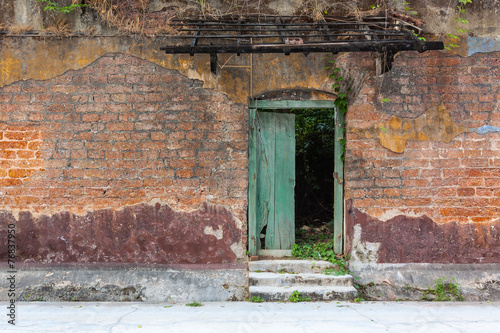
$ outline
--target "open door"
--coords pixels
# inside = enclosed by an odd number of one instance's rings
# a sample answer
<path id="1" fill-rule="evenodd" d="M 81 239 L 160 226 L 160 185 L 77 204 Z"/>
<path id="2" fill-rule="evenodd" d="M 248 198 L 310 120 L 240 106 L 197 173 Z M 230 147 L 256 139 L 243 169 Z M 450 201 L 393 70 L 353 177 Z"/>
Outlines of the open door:
<path id="1" fill-rule="evenodd" d="M 286 112 L 275 112 L 280 109 L 315 108 L 327 108 L 334 109 L 334 101 L 254 101 L 250 104 L 249 117 L 249 194 L 248 209 L 249 255 L 269 255 L 277 257 L 291 254 L 291 246 L 295 243 L 295 201 L 294 197 L 295 177 L 295 114 Z M 339 161 L 335 165 L 334 176 L 335 180 L 333 191 L 335 195 L 334 228 L 334 248 L 336 253 L 342 253 L 343 231 L 343 163 L 340 159 L 342 152 L 340 140 L 343 136 L 342 119 L 336 111 L 335 128 L 336 126 L 335 154 Z"/>

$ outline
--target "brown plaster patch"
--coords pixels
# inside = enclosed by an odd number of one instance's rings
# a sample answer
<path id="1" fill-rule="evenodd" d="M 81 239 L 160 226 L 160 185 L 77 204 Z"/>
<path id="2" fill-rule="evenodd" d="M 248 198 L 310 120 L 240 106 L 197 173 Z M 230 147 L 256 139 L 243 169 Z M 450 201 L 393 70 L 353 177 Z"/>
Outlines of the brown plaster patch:
<path id="1" fill-rule="evenodd" d="M 372 127 L 361 129 L 354 129 L 353 132 L 368 139 L 378 139 L 381 144 L 392 151 L 397 153 L 401 153 L 405 151 L 407 141 L 440 141 L 448 143 L 454 138 L 460 134 L 468 131 L 468 130 L 456 124 L 449 114 L 444 105 L 440 105 L 429 109 L 422 115 L 414 119 L 409 119 L 396 116 L 392 116 L 389 120 L 381 122 Z"/>
<path id="2" fill-rule="evenodd" d="M 108 209 L 99 210 L 80 216 L 67 212 L 34 218 L 30 212 L 24 211 L 20 213 L 17 222 L 10 212 L 0 210 L 0 236 L 6 241 L 7 224 L 16 223 L 17 262 L 34 263 L 131 263 L 176 264 L 201 264 L 234 263 L 238 257 L 231 249 L 231 245 L 240 243 L 242 233 L 230 211 L 225 208 L 204 204 L 201 209 L 190 212 L 175 212 L 169 206 L 158 204 L 154 205 L 143 204 L 124 208 L 119 211 Z M 208 235 L 203 231 L 206 226 L 216 229 L 221 229 L 223 237 L 219 239 L 213 235 Z M 5 243 L 0 250 L 0 260 L 7 260 L 7 247 Z"/>
<path id="3" fill-rule="evenodd" d="M 351 253 L 354 246 L 352 237 L 355 225 L 361 226 L 361 237 L 360 242 L 379 243 L 378 258 L 378 263 L 500 263 L 500 220 L 489 223 L 460 223 L 454 222 L 438 224 L 426 216 L 416 217 L 410 217 L 402 215 L 392 218 L 384 222 L 360 211 L 352 205 L 352 198 L 347 203 L 347 234 L 346 247 L 347 253 Z"/>

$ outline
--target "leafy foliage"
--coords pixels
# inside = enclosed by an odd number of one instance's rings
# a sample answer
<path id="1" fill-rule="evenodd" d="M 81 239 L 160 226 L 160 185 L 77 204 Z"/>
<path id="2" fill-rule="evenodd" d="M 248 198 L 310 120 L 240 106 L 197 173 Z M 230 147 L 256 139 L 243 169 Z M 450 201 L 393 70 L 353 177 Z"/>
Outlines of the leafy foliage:
<path id="1" fill-rule="evenodd" d="M 78 8 L 84 7 L 88 6 L 86 4 L 74 3 L 68 6 L 61 6 L 54 2 L 49 0 L 38 0 L 36 1 L 41 2 L 45 4 L 44 11 L 56 11 L 60 13 L 69 13 L 74 10 Z"/>
<path id="2" fill-rule="evenodd" d="M 344 275 L 349 274 L 349 272 L 345 258 L 336 255 L 333 248 L 333 241 L 329 240 L 325 242 L 312 243 L 296 244 L 292 245 L 292 257 L 300 259 L 308 259 L 323 260 L 328 261 L 336 265 L 336 267 L 331 269 L 325 269 L 322 273 L 326 275 Z"/>
<path id="3" fill-rule="evenodd" d="M 261 303 L 265 301 L 259 296 L 252 296 L 251 300 L 249 301 L 255 303 Z"/>
<path id="4" fill-rule="evenodd" d="M 434 283 L 434 287 L 424 291 L 421 299 L 431 301 L 463 301 L 464 299 L 462 295 L 461 289 L 459 285 L 452 278 L 452 282 L 445 282 L 445 278 L 438 278 Z"/>
<path id="5" fill-rule="evenodd" d="M 198 302 L 194 301 L 190 303 L 185 304 L 187 305 L 185 306 L 195 307 L 199 307 L 203 305 L 204 304 L 202 304 Z"/>
<path id="6" fill-rule="evenodd" d="M 289 301 L 293 303 L 302 302 L 311 301 L 311 299 L 303 296 L 301 294 L 298 290 L 294 290 L 296 291 L 293 291 L 291 297 L 290 295 Z"/>

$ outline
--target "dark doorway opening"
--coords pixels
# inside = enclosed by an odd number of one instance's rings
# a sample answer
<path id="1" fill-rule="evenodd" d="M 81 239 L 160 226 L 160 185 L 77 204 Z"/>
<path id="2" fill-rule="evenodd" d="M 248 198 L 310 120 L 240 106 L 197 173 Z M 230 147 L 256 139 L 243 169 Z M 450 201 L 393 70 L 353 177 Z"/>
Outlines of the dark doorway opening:
<path id="1" fill-rule="evenodd" d="M 321 228 L 326 226 L 330 227 L 332 223 L 334 214 L 334 181 L 333 177 L 335 154 L 335 109 L 292 109 L 291 112 L 295 114 L 296 158 L 295 217 L 297 236 L 303 233 L 304 227 Z"/>

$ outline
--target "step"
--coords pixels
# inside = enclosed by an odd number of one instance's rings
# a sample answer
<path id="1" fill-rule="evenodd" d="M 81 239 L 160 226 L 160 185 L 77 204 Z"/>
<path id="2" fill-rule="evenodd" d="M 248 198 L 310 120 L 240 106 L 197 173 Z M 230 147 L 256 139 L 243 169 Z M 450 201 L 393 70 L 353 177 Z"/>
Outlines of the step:
<path id="1" fill-rule="evenodd" d="M 321 273 L 323 270 L 336 267 L 331 263 L 326 261 L 316 260 L 261 260 L 257 261 L 249 261 L 249 272 L 270 272 L 295 273 Z"/>
<path id="2" fill-rule="evenodd" d="M 300 292 L 302 297 L 310 298 L 313 301 L 343 301 L 354 300 L 357 294 L 356 289 L 352 286 L 307 286 L 287 287 L 265 286 L 249 286 L 249 293 L 250 299 L 253 297 L 259 297 L 265 301 L 288 301 L 293 292 L 297 290 Z"/>
<path id="3" fill-rule="evenodd" d="M 313 273 L 287 274 L 283 274 L 267 272 L 249 272 L 249 286 L 280 286 L 284 287 L 303 286 L 353 286 L 353 280 L 351 275 L 344 275 L 338 276 Z"/>

